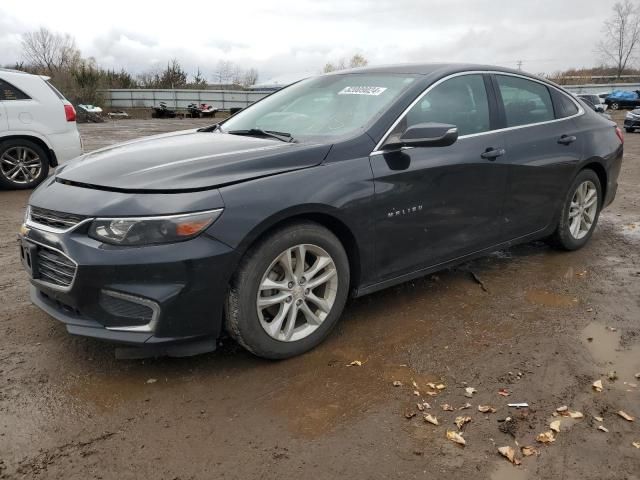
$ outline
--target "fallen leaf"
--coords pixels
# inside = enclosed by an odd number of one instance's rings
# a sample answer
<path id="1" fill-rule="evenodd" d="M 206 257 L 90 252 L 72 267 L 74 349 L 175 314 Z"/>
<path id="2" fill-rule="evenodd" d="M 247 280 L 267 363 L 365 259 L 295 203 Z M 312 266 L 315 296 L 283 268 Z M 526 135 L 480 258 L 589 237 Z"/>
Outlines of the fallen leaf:
<path id="1" fill-rule="evenodd" d="M 416 413 L 413 411 L 409 409 L 407 409 L 404 414 L 405 418 L 410 419 L 416 416 Z"/>
<path id="2" fill-rule="evenodd" d="M 640 449 L 640 441 L 636 442 L 632 442 L 632 446 L 633 446 L 638 449 Z"/>
<path id="3" fill-rule="evenodd" d="M 553 431 L 550 430 L 543 433 L 538 434 L 536 438 L 537 441 L 541 443 L 551 443 L 555 441 L 555 437 Z"/>
<path id="4" fill-rule="evenodd" d="M 443 384 L 437 384 L 435 388 L 438 390 L 442 390 L 446 388 L 447 387 Z"/>
<path id="5" fill-rule="evenodd" d="M 582 412 L 576 411 L 569 411 L 568 414 L 570 418 L 575 419 L 579 419 L 584 418 L 584 416 Z"/>
<path id="6" fill-rule="evenodd" d="M 447 404 L 442 404 L 441 406 L 442 410 L 447 411 L 454 411 L 454 409 L 451 405 Z"/>
<path id="7" fill-rule="evenodd" d="M 516 465 L 520 465 L 521 462 L 516 458 L 515 457 L 515 449 L 509 446 L 505 446 L 503 447 L 499 447 L 498 450 L 500 454 L 506 458 L 512 463 Z"/>
<path id="8" fill-rule="evenodd" d="M 419 403 L 418 404 L 417 402 L 416 407 L 419 411 L 424 411 L 425 408 L 423 404 Z"/>
<path id="9" fill-rule="evenodd" d="M 509 396 L 510 394 L 507 389 L 501 388 L 498 392 L 499 395 L 504 396 Z"/>
<path id="10" fill-rule="evenodd" d="M 640 379 L 640 373 L 637 373 L 634 375 L 636 379 Z"/>
<path id="11" fill-rule="evenodd" d="M 537 455 L 540 453 L 539 452 L 535 447 L 531 446 L 524 446 L 522 447 L 521 448 L 522 454 L 525 456 Z"/>
<path id="12" fill-rule="evenodd" d="M 555 410 L 560 413 L 565 412 L 569 409 L 568 408 L 565 404 L 564 406 L 559 407 Z"/>
<path id="13" fill-rule="evenodd" d="M 454 422 L 460 431 L 461 429 L 462 431 L 463 426 L 468 423 L 472 421 L 472 417 L 468 416 L 457 416 Z"/>
<path id="14" fill-rule="evenodd" d="M 348 367 L 355 366 L 362 366 L 362 361 L 356 360 L 355 360 L 351 362 L 347 365 Z"/>
<path id="15" fill-rule="evenodd" d="M 414 390 L 413 393 L 415 396 L 420 396 L 420 392 L 418 390 Z"/>
<path id="16" fill-rule="evenodd" d="M 472 405 L 469 403 L 465 403 L 464 405 L 458 408 L 458 410 L 462 410 L 466 409 L 471 408 Z"/>
<path id="17" fill-rule="evenodd" d="M 465 396 L 469 398 L 470 398 L 474 395 L 473 394 L 477 392 L 477 391 L 475 388 L 471 387 L 466 387 L 465 390 Z"/>
<path id="18" fill-rule="evenodd" d="M 598 392 L 602 392 L 603 390 L 602 380 L 596 380 L 592 385 L 593 389 Z"/>
<path id="19" fill-rule="evenodd" d="M 439 423 L 436 417 L 430 414 L 424 415 L 424 417 L 425 421 L 435 425 L 439 425 Z"/>
<path id="20" fill-rule="evenodd" d="M 558 433 L 560 432 L 560 427 L 561 421 L 559 420 L 557 420 L 550 423 L 550 429 Z"/>
<path id="21" fill-rule="evenodd" d="M 449 440 L 459 444 L 463 446 L 467 444 L 465 440 L 461 434 L 455 431 L 449 430 L 447 430 L 446 434 L 446 438 Z"/>
<path id="22" fill-rule="evenodd" d="M 395 380 L 397 381 L 393 381 L 393 385 L 394 387 L 398 387 L 402 386 L 402 382 Z"/>
<path id="23" fill-rule="evenodd" d="M 621 410 L 616 413 L 619 415 L 619 416 L 630 422 L 632 422 L 636 419 L 634 417 Z"/>
<path id="24" fill-rule="evenodd" d="M 429 382 L 428 384 L 427 382 L 427 386 L 432 389 L 435 389 L 436 387 L 434 383 Z"/>
<path id="25" fill-rule="evenodd" d="M 610 431 L 605 427 L 601 425 L 597 427 L 598 429 L 599 430 L 604 432 L 607 433 Z"/>
<path id="26" fill-rule="evenodd" d="M 149 378 L 146 382 L 148 384 L 152 384 L 157 382 L 157 379 L 153 378 Z"/>
<path id="27" fill-rule="evenodd" d="M 438 395 L 438 392 L 433 391 L 429 391 L 425 393 L 430 396 L 434 396 Z"/>
<path id="28" fill-rule="evenodd" d="M 414 381 L 412 381 L 412 385 L 415 389 L 419 389 L 418 384 Z"/>
<path id="29" fill-rule="evenodd" d="M 496 411 L 497 410 L 493 407 L 489 405 L 479 405 L 478 407 L 478 411 L 482 413 L 495 413 Z"/>

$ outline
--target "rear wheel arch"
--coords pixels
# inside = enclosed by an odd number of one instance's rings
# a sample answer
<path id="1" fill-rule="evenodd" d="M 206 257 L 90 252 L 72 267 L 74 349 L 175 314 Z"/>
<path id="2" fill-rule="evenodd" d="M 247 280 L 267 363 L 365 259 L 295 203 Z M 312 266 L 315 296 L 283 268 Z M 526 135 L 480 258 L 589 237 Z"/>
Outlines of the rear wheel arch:
<path id="1" fill-rule="evenodd" d="M 583 166 L 580 170 L 581 171 L 588 169 L 593 170 L 599 178 L 602 193 L 602 197 L 601 201 L 604 202 L 606 198 L 607 192 L 607 180 L 608 182 L 607 173 L 605 167 L 597 161 L 593 160 Z"/>
<path id="2" fill-rule="evenodd" d="M 7 141 L 12 140 L 24 140 L 32 142 L 36 144 L 44 150 L 48 157 L 47 159 L 50 167 L 57 167 L 57 160 L 54 151 L 50 147 L 44 140 L 39 137 L 30 135 L 25 135 L 21 134 L 19 135 L 8 135 L 0 137 L 0 144 Z"/>

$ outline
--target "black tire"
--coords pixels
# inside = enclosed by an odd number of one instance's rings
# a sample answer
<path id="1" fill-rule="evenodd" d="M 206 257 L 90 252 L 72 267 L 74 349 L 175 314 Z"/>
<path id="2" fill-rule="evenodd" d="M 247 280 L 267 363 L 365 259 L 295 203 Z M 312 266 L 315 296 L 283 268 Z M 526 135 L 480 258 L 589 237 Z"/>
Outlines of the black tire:
<path id="1" fill-rule="evenodd" d="M 632 133 L 636 130 L 633 128 L 625 127 L 625 131 L 628 133 Z"/>
<path id="2" fill-rule="evenodd" d="M 583 247 L 590 239 L 595 229 L 602 206 L 602 189 L 599 177 L 592 169 L 586 169 L 579 172 L 572 183 L 565 199 L 560 213 L 559 222 L 555 232 L 551 237 L 552 244 L 558 248 L 570 251 L 576 250 Z M 586 181 L 590 181 L 595 186 L 597 193 L 597 198 L 596 202 L 597 206 L 592 224 L 587 234 L 581 238 L 578 239 L 573 236 L 569 228 L 570 224 L 569 213 L 570 205 L 578 187 Z"/>
<path id="3" fill-rule="evenodd" d="M 338 321 L 341 315 L 348 296 L 350 277 L 348 257 L 340 241 L 332 232 L 320 225 L 312 222 L 298 222 L 275 231 L 259 241 L 245 256 L 231 282 L 226 303 L 226 330 L 238 343 L 257 356 L 269 359 L 283 359 L 299 355 L 315 347 L 325 339 Z M 287 249 L 302 244 L 310 244 L 319 247 L 328 253 L 335 264 L 338 282 L 337 291 L 333 305 L 326 317 L 314 331 L 304 338 L 294 341 L 281 341 L 270 336 L 261 325 L 256 306 L 258 290 L 263 277 L 274 261 Z"/>
<path id="4" fill-rule="evenodd" d="M 613 110 L 618 110 L 620 107 L 619 103 L 615 102 L 613 102 L 610 104 L 610 108 Z"/>
<path id="5" fill-rule="evenodd" d="M 34 142 L 24 139 L 11 139 L 0 142 L 0 187 L 7 189 L 30 189 L 35 187 L 47 178 L 49 170 L 49 155 L 41 146 Z M 33 159 L 32 154 L 38 157 L 39 172 L 33 179 L 26 181 L 21 180 L 27 180 L 26 176 L 21 175 L 19 180 L 13 180 L 10 176 L 12 167 L 8 162 L 14 161 L 8 158 L 3 159 L 3 155 L 12 153 L 18 148 L 23 148 L 30 152 L 28 158 Z M 35 171 L 30 168 L 29 172 Z"/>

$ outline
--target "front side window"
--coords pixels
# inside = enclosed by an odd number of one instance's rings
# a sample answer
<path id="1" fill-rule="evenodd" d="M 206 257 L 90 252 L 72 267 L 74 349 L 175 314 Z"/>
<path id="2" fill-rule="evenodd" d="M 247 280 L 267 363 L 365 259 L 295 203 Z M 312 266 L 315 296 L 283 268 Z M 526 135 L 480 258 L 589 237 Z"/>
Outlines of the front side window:
<path id="1" fill-rule="evenodd" d="M 433 88 L 416 103 L 394 129 L 389 138 L 400 135 L 409 127 L 422 123 L 440 123 L 453 125 L 457 127 L 460 136 L 490 131 L 490 122 L 489 107 L 485 85 L 482 74 L 470 74 L 456 77 L 447 80 Z"/>
<path id="2" fill-rule="evenodd" d="M 290 134 L 296 139 L 305 139 L 335 137 L 353 134 L 362 130 L 404 93 L 407 88 L 416 80 L 416 76 L 403 74 L 365 73 L 361 74 L 340 74 L 323 76 L 307 79 L 275 93 L 252 106 L 240 112 L 222 124 L 222 131 L 229 132 L 257 129 L 274 132 L 282 132 Z"/>
<path id="3" fill-rule="evenodd" d="M 20 90 L 7 82 L 3 80 L 0 80 L 0 101 L 4 101 L 19 100 L 29 99 L 30 97 Z"/>
<path id="4" fill-rule="evenodd" d="M 541 83 L 517 77 L 502 75 L 496 75 L 499 90 L 502 97 L 506 118 L 507 127 L 511 127 L 537 123 L 553 120 L 554 116 L 553 106 L 550 94 L 546 86 Z"/>

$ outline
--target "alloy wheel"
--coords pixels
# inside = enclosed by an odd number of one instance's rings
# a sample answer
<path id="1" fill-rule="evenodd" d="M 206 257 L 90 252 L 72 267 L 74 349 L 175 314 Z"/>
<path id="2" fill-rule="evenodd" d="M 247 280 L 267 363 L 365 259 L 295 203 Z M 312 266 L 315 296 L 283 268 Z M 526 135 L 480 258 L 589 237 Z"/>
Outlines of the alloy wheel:
<path id="1" fill-rule="evenodd" d="M 9 181 L 16 184 L 28 184 L 33 182 L 40 176 L 42 169 L 42 161 L 39 155 L 35 151 L 28 147 L 22 146 L 15 146 L 6 150 L 0 158 L 0 173 Z"/>
<path id="2" fill-rule="evenodd" d="M 256 301 L 257 313 L 262 327 L 269 336 L 277 340 L 287 342 L 298 341 L 311 335 L 323 322 L 330 312 L 336 299 L 338 284 L 337 268 L 333 259 L 325 250 L 318 246 L 310 244 L 300 244 L 287 249 L 272 262 L 261 279 Z"/>
<path id="3" fill-rule="evenodd" d="M 580 240 L 588 234 L 594 223 L 598 207 L 598 192 L 594 183 L 587 179 L 579 185 L 575 191 L 570 204 L 569 211 L 569 230 L 571 234 L 576 240 Z"/>

